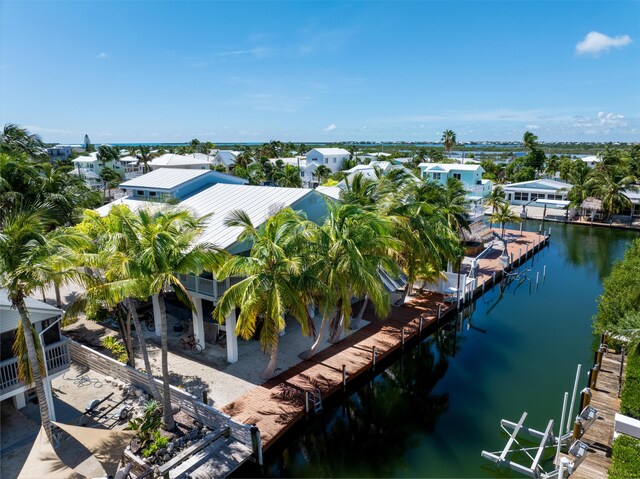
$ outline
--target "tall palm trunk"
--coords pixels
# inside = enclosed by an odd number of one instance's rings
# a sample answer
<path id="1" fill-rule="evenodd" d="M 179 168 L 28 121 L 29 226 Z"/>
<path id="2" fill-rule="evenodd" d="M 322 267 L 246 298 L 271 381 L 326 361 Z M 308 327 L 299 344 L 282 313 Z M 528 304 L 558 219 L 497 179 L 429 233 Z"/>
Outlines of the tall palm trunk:
<path id="1" fill-rule="evenodd" d="M 271 351 L 270 356 L 270 360 L 266 368 L 262 374 L 263 381 L 266 381 L 270 379 L 274 376 L 276 365 L 278 349 L 278 342 L 277 340 Z"/>
<path id="2" fill-rule="evenodd" d="M 175 421 L 174 423 L 170 394 L 170 389 L 168 365 L 168 343 L 167 324 L 166 307 L 164 299 L 164 293 L 160 293 L 158 296 L 161 324 L 161 361 L 163 385 L 163 413 L 165 426 L 167 430 L 172 431 L 175 427 Z"/>
<path id="3" fill-rule="evenodd" d="M 42 425 L 50 442 L 52 441 L 51 421 L 49 409 L 44 388 L 44 384 L 34 338 L 34 332 L 24 301 L 24 296 L 22 292 L 19 292 L 17 298 L 14 299 L 14 304 L 17 308 L 20 315 L 26 346 L 28 359 L 29 364 L 27 366 L 31 371 L 36 390 Z"/>
<path id="4" fill-rule="evenodd" d="M 413 290 L 414 282 L 409 280 L 406 286 L 402 296 L 400 300 L 397 304 L 401 305 L 405 304 L 409 295 Z"/>
<path id="5" fill-rule="evenodd" d="M 155 381 L 150 363 L 142 326 L 135 306 L 131 298 L 127 298 L 126 304 L 133 321 L 138 339 L 140 349 L 149 383 L 149 388 L 152 395 L 158 402 L 162 400 Z"/>
<path id="6" fill-rule="evenodd" d="M 62 308 L 62 304 L 61 295 L 60 286 L 58 283 L 54 283 L 54 287 L 56 300 L 56 304 L 57 308 L 61 309 Z"/>
<path id="7" fill-rule="evenodd" d="M 334 344 L 340 341 L 344 327 L 344 314 L 342 314 L 338 311 L 336 315 L 330 325 L 329 339 L 327 340 L 331 343 Z"/>
<path id="8" fill-rule="evenodd" d="M 360 321 L 361 321 L 364 315 L 367 306 L 369 301 L 369 297 L 366 293 L 362 305 L 357 315 L 353 320 L 350 325 L 350 330 L 355 330 L 359 328 Z"/>

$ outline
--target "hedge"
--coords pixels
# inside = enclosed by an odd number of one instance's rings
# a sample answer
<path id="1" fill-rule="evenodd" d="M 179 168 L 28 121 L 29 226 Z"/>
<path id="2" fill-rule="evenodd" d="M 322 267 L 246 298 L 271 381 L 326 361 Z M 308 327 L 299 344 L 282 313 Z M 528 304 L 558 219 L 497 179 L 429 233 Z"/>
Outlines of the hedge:
<path id="1" fill-rule="evenodd" d="M 609 470 L 609 479 L 629 479 L 640 478 L 640 440 L 625 435 L 621 435 L 613 442 L 613 451 L 612 464 Z"/>
<path id="2" fill-rule="evenodd" d="M 634 353 L 628 355 L 624 386 L 621 395 L 621 407 L 620 412 L 625 415 L 632 417 L 636 419 L 640 419 L 640 353 Z"/>

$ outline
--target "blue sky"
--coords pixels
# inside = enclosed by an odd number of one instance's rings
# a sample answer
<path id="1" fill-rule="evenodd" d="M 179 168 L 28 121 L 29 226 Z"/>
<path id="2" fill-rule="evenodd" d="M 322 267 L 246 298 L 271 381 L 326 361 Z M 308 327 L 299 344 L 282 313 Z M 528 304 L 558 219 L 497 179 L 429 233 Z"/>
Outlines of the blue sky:
<path id="1" fill-rule="evenodd" d="M 251 141 L 438 140 L 444 128 L 456 130 L 459 140 L 518 140 L 527 128 L 544 140 L 640 141 L 640 1 L 443 2 L 439 1 L 387 2 L 203 2 L 54 1 L 1 1 L 0 14 L 0 121 L 23 124 L 49 141 L 79 143 L 87 132 L 94 142 L 182 142 L 195 137 L 216 142 Z"/>

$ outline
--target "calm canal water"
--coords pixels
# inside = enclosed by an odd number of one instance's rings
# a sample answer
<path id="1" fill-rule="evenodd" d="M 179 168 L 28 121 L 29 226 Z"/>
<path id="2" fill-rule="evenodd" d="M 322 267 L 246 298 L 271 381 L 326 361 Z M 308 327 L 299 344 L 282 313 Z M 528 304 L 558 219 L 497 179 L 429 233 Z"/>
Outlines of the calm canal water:
<path id="1" fill-rule="evenodd" d="M 592 334 L 591 319 L 596 310 L 596 299 L 602 291 L 602 280 L 637 233 L 552 223 L 551 245 L 520 269 L 533 269 L 527 274 L 532 283 L 512 284 L 502 292 L 498 286 L 477 300 L 473 311 L 459 321 L 455 320 L 405 352 L 396 356 L 387 368 L 344 395 L 339 395 L 325 404 L 322 414 L 300 424 L 268 452 L 263 469 L 251 464 L 238 471 L 238 476 L 336 477 L 521 477 L 514 473 L 496 467 L 479 457 L 482 450 L 496 451 L 503 448 L 507 438 L 500 429 L 500 418 L 517 421 L 524 410 L 529 413 L 526 425 L 543 430 L 549 418 L 559 422 L 564 391 L 571 393 L 577 363 L 583 363 L 583 372 L 591 366 L 595 339 Z M 535 290 L 536 271 L 542 276 L 543 264 L 547 267 L 546 280 Z M 540 222 L 531 221 L 524 224 L 524 230 L 537 231 Z M 581 387 L 587 385 L 585 373 Z"/>

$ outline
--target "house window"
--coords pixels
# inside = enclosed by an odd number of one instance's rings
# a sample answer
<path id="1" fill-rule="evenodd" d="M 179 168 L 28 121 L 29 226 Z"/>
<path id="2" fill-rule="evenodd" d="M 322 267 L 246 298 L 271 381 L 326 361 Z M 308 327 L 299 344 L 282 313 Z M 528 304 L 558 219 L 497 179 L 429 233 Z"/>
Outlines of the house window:
<path id="1" fill-rule="evenodd" d="M 144 196 L 144 191 L 142 190 L 136 190 L 136 195 L 140 196 Z"/>
<path id="2" fill-rule="evenodd" d="M 459 173 L 455 173 L 454 172 L 453 177 L 456 179 L 461 181 L 461 174 Z"/>
<path id="3" fill-rule="evenodd" d="M 529 194 L 527 193 L 519 192 L 515 192 L 514 195 L 514 200 L 517 201 L 528 201 L 529 197 Z"/>
<path id="4" fill-rule="evenodd" d="M 440 180 L 441 178 L 441 173 L 432 173 L 432 176 L 433 180 Z"/>
<path id="5" fill-rule="evenodd" d="M 158 194 L 154 191 L 150 191 L 149 194 L 150 197 L 156 197 L 157 195 Z"/>
<path id="6" fill-rule="evenodd" d="M 329 163 L 329 159 L 327 158 L 325 158 L 325 164 L 328 164 Z"/>
<path id="7" fill-rule="evenodd" d="M 334 157 L 333 160 L 334 165 L 337 161 L 337 158 Z"/>
<path id="8" fill-rule="evenodd" d="M 540 198 L 544 198 L 544 195 L 540 195 L 535 193 L 531 193 L 531 201 L 535 201 L 536 200 L 540 197 Z"/>

